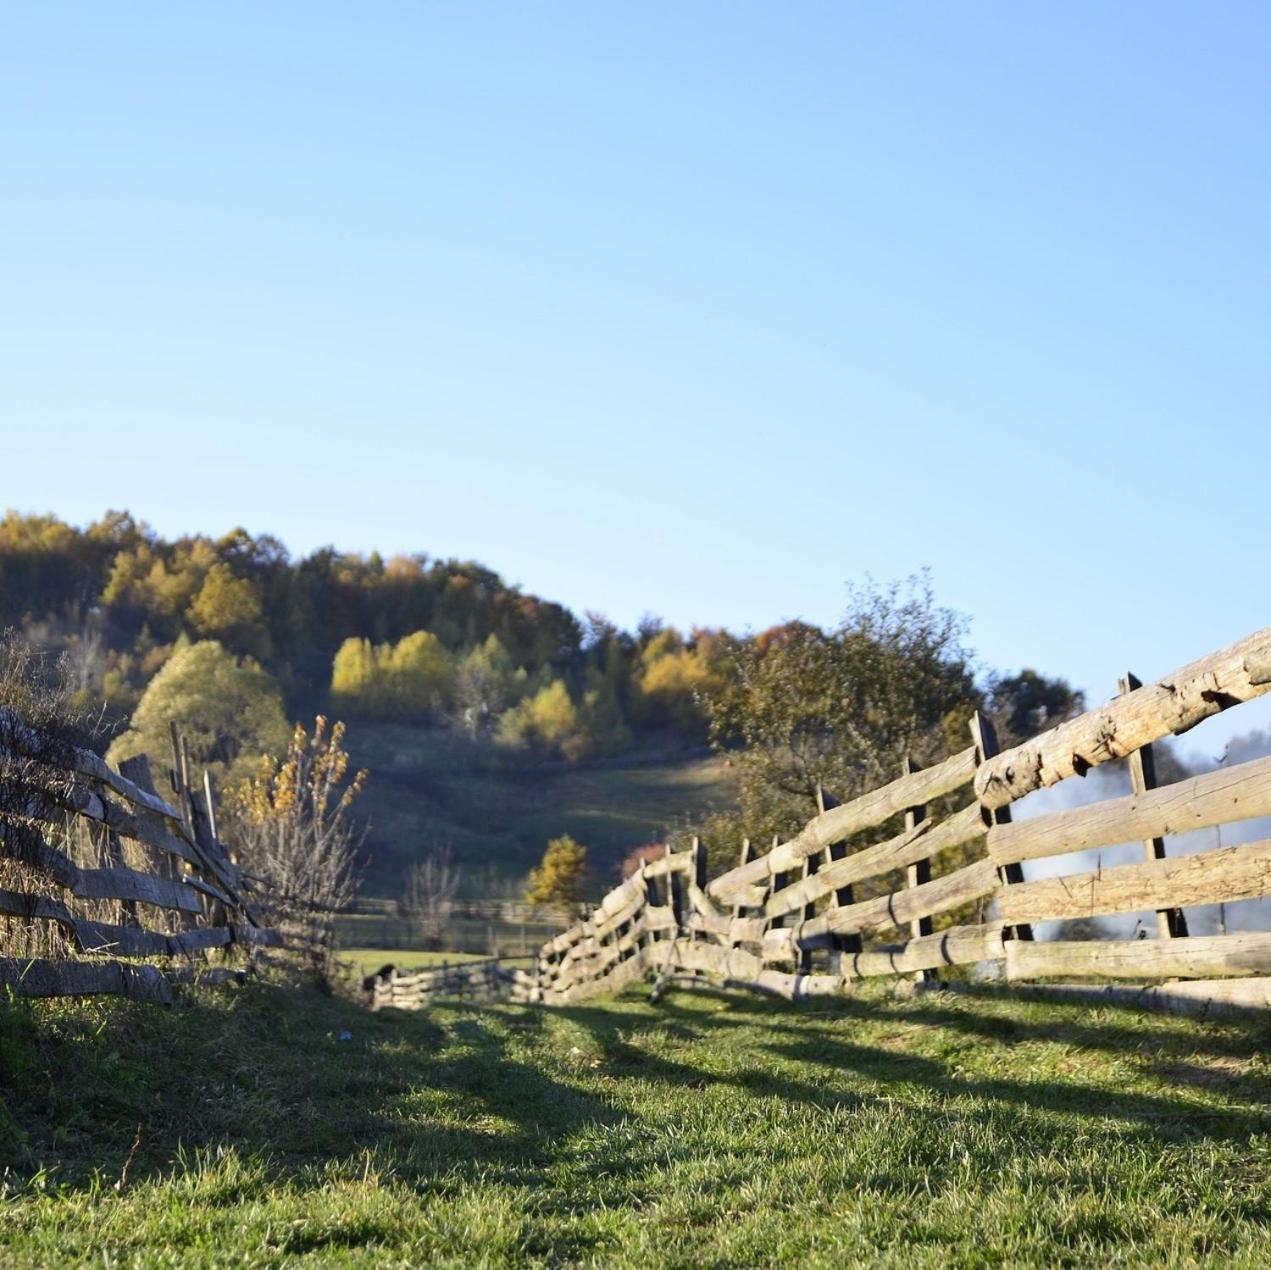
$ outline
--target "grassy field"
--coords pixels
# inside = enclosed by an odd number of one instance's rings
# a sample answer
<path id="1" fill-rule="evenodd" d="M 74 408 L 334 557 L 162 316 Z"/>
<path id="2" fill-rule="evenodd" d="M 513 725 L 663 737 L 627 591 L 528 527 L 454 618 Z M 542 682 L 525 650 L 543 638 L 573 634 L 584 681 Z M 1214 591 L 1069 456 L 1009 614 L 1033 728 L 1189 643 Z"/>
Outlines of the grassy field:
<path id="1" fill-rule="evenodd" d="M 928 996 L 901 1003 L 876 995 L 800 1008 L 717 994 L 672 994 L 654 1008 L 643 991 L 595 1005 L 549 1012 L 527 1007 L 442 1004 L 423 1014 L 367 1013 L 335 997 L 258 985 L 192 997 L 168 1012 L 121 1003 L 0 1007 L 0 1259 L 9 1265 L 275 1265 L 293 1258 L 365 1264 L 813 1265 L 1271 1263 L 1271 1103 L 1266 1027 L 1153 1018 L 1116 1010 Z"/>
<path id="2" fill-rule="evenodd" d="M 355 763 L 372 772 L 361 806 L 371 821 L 365 891 L 370 895 L 396 895 L 406 866 L 425 851 L 449 847 L 454 859 L 475 874 L 485 870 L 493 875 L 480 892 L 492 895 L 501 883 L 516 886 L 539 860 L 548 839 L 567 832 L 588 847 L 597 897 L 618 881 L 618 866 L 631 847 L 662 837 L 709 811 L 735 802 L 734 774 L 716 758 L 672 758 L 654 763 L 632 762 L 629 766 L 529 767 L 495 751 L 467 745 L 450 733 L 395 724 L 362 722 L 350 728 L 350 747 Z"/>

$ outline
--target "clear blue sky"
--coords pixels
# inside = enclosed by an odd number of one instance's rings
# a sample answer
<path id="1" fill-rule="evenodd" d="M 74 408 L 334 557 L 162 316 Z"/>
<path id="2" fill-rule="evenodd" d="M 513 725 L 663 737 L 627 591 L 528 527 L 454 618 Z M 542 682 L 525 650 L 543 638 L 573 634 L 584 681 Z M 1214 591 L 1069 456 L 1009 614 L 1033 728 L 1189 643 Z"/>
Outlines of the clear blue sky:
<path id="1" fill-rule="evenodd" d="M 1263 4 L 321 4 L 7 5 L 0 32 L 0 502 L 82 522 L 123 504 L 163 531 L 273 530 L 299 554 L 320 545 L 477 557 L 528 589 L 631 625 L 648 609 L 678 623 L 761 627 L 786 617 L 833 622 L 850 579 L 898 577 L 929 564 L 941 600 L 972 617 L 972 641 L 988 664 L 1063 673 L 1101 698 L 1127 663 L 1152 676 L 1266 623 L 1271 373 L 1271 9 Z"/>

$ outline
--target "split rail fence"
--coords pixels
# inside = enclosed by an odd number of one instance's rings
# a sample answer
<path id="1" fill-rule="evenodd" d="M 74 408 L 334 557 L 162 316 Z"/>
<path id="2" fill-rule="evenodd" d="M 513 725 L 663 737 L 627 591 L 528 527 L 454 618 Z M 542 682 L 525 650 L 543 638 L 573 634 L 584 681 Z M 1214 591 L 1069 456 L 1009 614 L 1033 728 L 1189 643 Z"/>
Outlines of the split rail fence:
<path id="1" fill-rule="evenodd" d="M 0 988 L 19 996 L 121 994 L 167 1003 L 173 981 L 221 973 L 204 967 L 206 957 L 234 945 L 250 951 L 288 943 L 270 923 L 269 896 L 254 890 L 217 834 L 213 783 L 205 776 L 201 789 L 192 787 L 189 750 L 175 728 L 172 734 L 173 766 L 168 776 L 173 802 L 158 795 L 147 758 L 125 760 L 117 772 L 91 751 L 57 743 L 8 712 L 0 710 L 0 950 Z"/>
<path id="2" fill-rule="evenodd" d="M 513 998 L 559 1006 L 610 992 L 652 974 L 659 981 L 743 986 L 789 998 L 835 993 L 854 981 L 879 976 L 929 977 L 950 967 L 990 966 L 1012 984 L 1070 978 L 1085 980 L 1180 981 L 1132 990 L 1138 1000 L 1271 1006 L 1271 932 L 1188 936 L 1184 909 L 1263 897 L 1271 893 L 1271 839 L 1168 856 L 1166 837 L 1271 815 L 1271 757 L 1155 787 L 1151 744 L 1271 690 L 1271 627 L 1145 687 L 1127 678 L 1121 696 L 1001 754 L 987 718 L 971 720 L 971 746 L 927 770 L 906 769 L 896 780 L 838 807 L 822 795 L 819 811 L 796 836 L 757 856 L 746 843 L 737 866 L 710 880 L 704 846 L 665 854 L 608 894 L 594 912 L 543 946 L 532 971 L 515 971 Z M 1011 806 L 1028 795 L 1118 759 L 1128 759 L 1133 794 L 1013 822 Z M 1155 915 L 1150 938 L 1033 939 L 1033 924 L 1141 912 Z M 1141 840 L 1140 861 L 1090 869 L 1089 852 Z M 1069 873 L 1026 880 L 1025 862 L 1068 856 Z"/>

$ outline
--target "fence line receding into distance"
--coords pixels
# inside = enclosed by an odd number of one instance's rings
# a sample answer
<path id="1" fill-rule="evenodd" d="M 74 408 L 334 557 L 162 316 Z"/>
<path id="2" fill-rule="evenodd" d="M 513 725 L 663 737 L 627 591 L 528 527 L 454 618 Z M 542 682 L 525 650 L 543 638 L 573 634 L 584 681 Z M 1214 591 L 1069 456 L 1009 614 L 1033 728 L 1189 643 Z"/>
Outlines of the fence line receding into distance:
<path id="1" fill-rule="evenodd" d="M 928 770 L 907 770 L 894 781 L 840 806 L 823 797 L 820 810 L 796 836 L 753 858 L 747 843 L 738 866 L 710 880 L 702 844 L 658 858 L 607 895 L 595 911 L 544 945 L 532 971 L 515 971 L 514 997 L 556 1006 L 611 992 L 643 977 L 744 986 L 789 998 L 835 993 L 854 980 L 992 963 L 1010 983 L 1062 978 L 1185 982 L 1144 989 L 1143 998 L 1254 1006 L 1271 1004 L 1271 931 L 1187 937 L 1183 909 L 1271 895 L 1271 841 L 1260 840 L 1169 857 L 1164 840 L 1173 835 L 1271 815 L 1271 759 L 1258 759 L 1156 789 L 1151 744 L 1271 690 L 1271 627 L 1144 687 L 1130 677 L 1114 700 L 1000 754 L 987 719 L 972 720 L 972 745 Z M 1123 757 L 1129 760 L 1133 794 L 1026 820 L 1011 820 L 1011 805 L 1029 794 Z M 1147 913 L 1154 938 L 1034 940 L 1033 923 Z M 1025 881 L 1024 862 L 1142 841 L 1143 860 L 1090 870 L 1078 856 L 1068 873 Z M 953 809 L 938 816 L 923 813 L 938 802 Z M 943 864 L 957 850 L 956 868 Z"/>

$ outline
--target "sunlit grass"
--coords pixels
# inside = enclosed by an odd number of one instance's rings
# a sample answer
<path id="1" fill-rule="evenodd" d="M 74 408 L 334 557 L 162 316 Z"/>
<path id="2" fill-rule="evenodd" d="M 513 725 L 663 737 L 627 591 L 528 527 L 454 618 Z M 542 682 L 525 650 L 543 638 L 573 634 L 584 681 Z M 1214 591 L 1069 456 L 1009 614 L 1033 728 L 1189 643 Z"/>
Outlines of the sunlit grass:
<path id="1" fill-rule="evenodd" d="M 365 1013 L 347 1001 L 256 984 L 224 995 L 200 995 L 167 1012 L 119 1003 L 0 1007 L 0 1096 L 25 1136 L 0 1126 L 0 1259 L 13 1264 L 276 1264 L 299 1254 L 369 1264 L 582 1264 L 615 1265 L 1176 1263 L 1267 1264 L 1271 1259 L 1271 1091 L 1264 1026 L 1168 1019 L 1103 1008 L 929 997 L 896 1002 L 881 994 L 802 1007 L 718 994 L 673 994 L 651 1007 L 644 989 L 618 1000 L 559 1011 L 444 1003 L 423 1014 Z"/>

